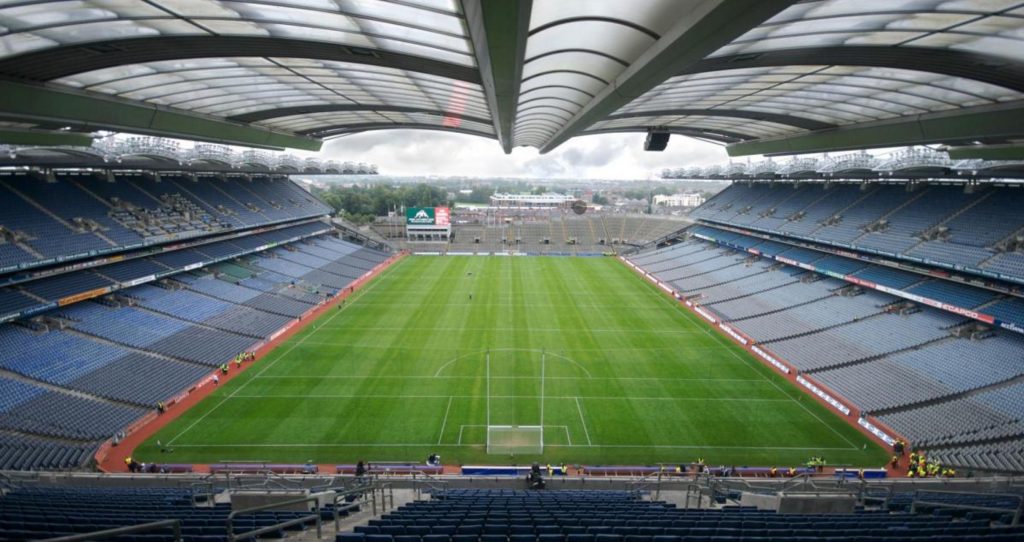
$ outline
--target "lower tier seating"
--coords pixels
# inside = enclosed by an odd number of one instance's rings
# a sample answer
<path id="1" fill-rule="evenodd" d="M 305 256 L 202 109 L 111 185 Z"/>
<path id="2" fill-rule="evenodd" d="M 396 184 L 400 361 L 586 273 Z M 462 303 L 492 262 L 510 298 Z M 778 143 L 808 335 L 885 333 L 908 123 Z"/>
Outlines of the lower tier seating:
<path id="1" fill-rule="evenodd" d="M 0 325 L 0 368 L 19 378 L 0 378 L 0 468 L 76 468 L 86 463 L 100 443 L 211 374 L 218 366 L 253 347 L 386 259 L 388 255 L 327 236 L 308 239 L 271 250 L 307 256 L 286 273 L 265 271 L 250 262 L 269 258 L 264 253 L 170 276 L 160 281 L 124 289 L 100 298 L 72 304 L 25 321 Z"/>
<path id="2" fill-rule="evenodd" d="M 1018 465 L 1014 460 L 996 460 L 1003 451 L 1011 458 L 1024 451 L 1010 442 L 1024 440 L 1024 385 L 1012 385 L 1023 373 L 1024 336 L 1004 329 L 990 329 L 964 317 L 800 268 L 782 264 L 693 237 L 678 244 L 632 257 L 633 263 L 673 286 L 687 299 L 712 312 L 761 346 L 863 411 L 874 414 L 917 446 L 933 447 L 951 459 L 971 461 L 968 465 L 979 469 Z M 962 307 L 978 307 L 989 313 L 997 305 L 1024 306 L 1024 301 L 1011 298 L 996 301 L 997 293 L 939 279 L 855 262 L 846 265 L 841 258 L 799 248 L 776 252 L 793 256 L 789 259 L 825 266 L 830 271 L 941 300 Z M 760 247 L 760 239 L 697 225 L 693 231 L 739 246 Z M 977 452 L 973 447 L 984 444 L 998 447 Z"/>

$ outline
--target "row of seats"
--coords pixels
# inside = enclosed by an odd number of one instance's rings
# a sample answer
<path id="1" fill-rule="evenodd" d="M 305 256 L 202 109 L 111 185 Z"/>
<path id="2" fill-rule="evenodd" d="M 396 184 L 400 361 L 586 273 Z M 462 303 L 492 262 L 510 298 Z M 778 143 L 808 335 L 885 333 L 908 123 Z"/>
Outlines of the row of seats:
<path id="1" fill-rule="evenodd" d="M 275 230 L 235 239 L 204 244 L 194 249 L 186 249 L 112 263 L 87 270 L 81 270 L 0 288 L 0 317 L 17 314 L 28 309 L 38 311 L 63 299 L 94 290 L 151 278 L 172 275 L 184 269 L 210 262 L 214 259 L 241 255 L 265 246 L 324 231 L 327 227 L 323 223 L 315 221 L 288 226 Z"/>
<path id="2" fill-rule="evenodd" d="M 0 378 L 0 428 L 33 436 L 32 446 L 0 438 L 0 459 L 13 468 L 74 468 L 82 465 L 100 443 L 156 407 L 195 384 L 239 352 L 246 351 L 331 295 L 386 259 L 388 255 L 330 237 L 318 237 L 286 245 L 288 255 L 307 255 L 306 262 L 320 266 L 320 270 L 302 266 L 301 272 L 291 276 L 263 271 L 243 258 L 167 277 L 161 281 L 120 290 L 114 295 L 64 306 L 32 321 L 0 326 L 0 368 L 25 376 L 26 381 Z M 317 281 L 313 271 L 332 276 L 331 286 Z M 57 439 L 74 439 L 82 444 L 69 447 Z M 263 288 L 250 288 L 245 281 L 259 282 Z M 345 277 L 322 269 L 345 270 Z"/>
<path id="3" fill-rule="evenodd" d="M 196 179 L 174 175 L 152 178 L 129 174 L 114 174 L 112 178 L 99 178 L 87 173 L 62 174 L 49 181 L 40 180 L 26 173 L 13 173 L 0 178 L 0 231 L 8 232 L 9 247 L 0 251 L 0 269 L 29 265 L 46 259 L 76 257 L 98 252 L 113 252 L 150 243 L 203 235 L 232 229 L 249 227 L 329 214 L 329 207 L 289 180 L 258 178 L 249 181 L 213 178 Z"/>
<path id="4" fill-rule="evenodd" d="M 102 530 L 168 519 L 180 519 L 182 526 L 184 540 L 218 542 L 227 540 L 226 522 L 232 510 L 230 503 L 220 503 L 210 507 L 193 507 L 190 490 L 157 488 L 99 488 L 32 487 L 18 489 L 0 497 L 0 540 L 28 540 L 77 535 Z M 301 511 L 268 510 L 237 516 L 233 522 L 235 535 L 310 515 Z M 133 537 L 134 540 L 161 542 L 174 540 L 169 529 Z M 288 528 L 289 531 L 300 531 L 312 525 L 311 520 Z M 287 533 L 280 531 L 273 533 L 280 539 Z"/>
<path id="5" fill-rule="evenodd" d="M 680 510 L 664 502 L 638 500 L 636 496 L 587 495 L 585 491 L 548 491 L 536 496 L 526 493 L 512 494 L 496 491 L 492 497 L 483 490 L 450 490 L 434 494 L 432 500 L 411 503 L 351 531 L 337 535 L 337 542 L 707 542 L 807 540 L 851 541 L 874 540 L 927 540 L 937 542 L 961 540 L 1017 540 L 1024 530 L 1017 527 L 994 526 L 986 519 L 957 520 L 951 514 L 921 515 L 883 511 L 858 513 L 851 515 L 781 515 L 772 511 L 742 508 Z"/>
<path id="6" fill-rule="evenodd" d="M 915 306 L 896 297 L 798 268 L 766 260 L 693 237 L 675 245 L 631 257 L 632 262 L 667 283 L 780 358 L 808 374 L 863 411 L 881 414 L 883 421 L 918 445 L 970 446 L 985 439 L 1005 439 L 1023 435 L 1024 413 L 1013 409 L 1024 397 L 1024 388 L 1012 386 L 999 396 L 1003 410 L 984 404 L 990 388 L 1024 375 L 1019 353 L 1024 350 L 1024 337 L 1003 330 L 953 335 L 969 319 L 927 306 Z M 989 304 L 996 294 L 941 280 L 857 262 L 844 268 L 862 280 L 901 285 L 924 296 L 953 296 L 968 303 Z M 776 252 L 796 261 L 820 263 L 833 259 L 832 269 L 843 269 L 842 259 L 799 247 Z M 693 231 L 739 246 L 759 247 L 759 239 L 698 225 Z M 751 277 L 740 277 L 733 271 L 736 267 L 762 270 Z M 975 395 L 956 400 L 964 392 Z"/>
<path id="7" fill-rule="evenodd" d="M 914 260 L 936 262 L 942 265 L 980 272 L 998 272 L 1024 282 L 1024 257 L 1019 246 L 1005 243 L 1024 230 L 1024 219 L 1018 211 L 1024 202 L 1024 189 L 1017 187 L 982 186 L 970 192 L 954 185 L 821 185 L 813 183 L 788 184 L 778 183 L 735 183 L 691 213 L 695 217 L 704 220 Z"/>

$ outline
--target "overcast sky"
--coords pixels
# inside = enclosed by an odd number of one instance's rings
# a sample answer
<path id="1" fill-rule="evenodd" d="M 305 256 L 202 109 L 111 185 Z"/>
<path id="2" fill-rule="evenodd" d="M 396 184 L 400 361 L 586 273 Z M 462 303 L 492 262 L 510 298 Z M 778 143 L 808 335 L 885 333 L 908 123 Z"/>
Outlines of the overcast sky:
<path id="1" fill-rule="evenodd" d="M 540 155 L 536 149 L 521 147 L 506 156 L 496 140 L 453 133 L 419 130 L 387 130 L 362 133 L 327 141 L 317 158 L 372 163 L 378 165 L 380 174 L 401 176 L 414 175 L 557 178 L 642 179 L 656 177 L 662 169 L 727 163 L 728 159 L 724 147 L 677 135 L 672 136 L 665 152 L 644 152 L 643 147 L 645 133 L 610 134 L 576 137 L 546 155 Z"/>

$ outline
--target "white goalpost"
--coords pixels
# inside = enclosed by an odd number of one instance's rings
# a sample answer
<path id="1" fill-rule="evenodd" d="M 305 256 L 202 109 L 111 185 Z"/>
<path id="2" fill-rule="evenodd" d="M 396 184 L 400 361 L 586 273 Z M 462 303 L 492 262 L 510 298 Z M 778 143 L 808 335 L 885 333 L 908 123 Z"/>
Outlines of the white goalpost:
<path id="1" fill-rule="evenodd" d="M 491 423 L 490 358 L 489 351 L 486 355 L 486 396 L 487 426 L 486 445 L 488 454 L 496 454 L 515 455 L 520 454 L 538 455 L 543 452 L 544 393 L 545 355 L 542 351 L 540 385 L 540 425 L 495 425 Z"/>

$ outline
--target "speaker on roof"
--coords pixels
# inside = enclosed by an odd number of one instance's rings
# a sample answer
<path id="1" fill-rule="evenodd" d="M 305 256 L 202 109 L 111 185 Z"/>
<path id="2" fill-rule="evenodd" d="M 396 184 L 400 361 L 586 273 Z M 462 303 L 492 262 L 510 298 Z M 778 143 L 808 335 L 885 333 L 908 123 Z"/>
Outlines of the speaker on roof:
<path id="1" fill-rule="evenodd" d="M 659 152 L 665 150 L 670 136 L 670 133 L 666 131 L 660 131 L 652 129 L 648 131 L 644 146 L 644 151 L 657 151 Z"/>

